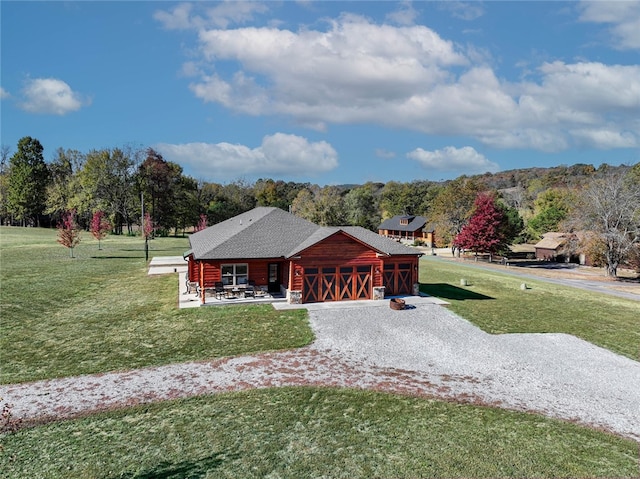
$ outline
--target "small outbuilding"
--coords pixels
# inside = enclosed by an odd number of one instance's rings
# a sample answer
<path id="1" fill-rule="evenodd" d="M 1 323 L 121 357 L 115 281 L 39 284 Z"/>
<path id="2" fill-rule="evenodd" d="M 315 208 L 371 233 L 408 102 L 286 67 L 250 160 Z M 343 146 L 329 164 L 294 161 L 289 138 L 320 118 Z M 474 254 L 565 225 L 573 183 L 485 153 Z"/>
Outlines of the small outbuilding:
<path id="1" fill-rule="evenodd" d="M 419 240 L 425 242 L 427 247 L 435 247 L 434 228 L 428 224 L 425 217 L 417 215 L 397 215 L 382 222 L 378 228 L 378 234 L 395 240 L 401 240 L 414 241 Z"/>
<path id="2" fill-rule="evenodd" d="M 205 291 L 221 284 L 225 288 L 232 288 L 252 283 L 270 292 L 284 295 L 290 303 L 305 303 L 352 300 L 379 299 L 392 295 L 418 294 L 418 260 L 423 253 L 360 227 L 349 226 L 335 227 L 322 227 L 277 208 L 271 207 L 258 207 L 249 211 L 195 233 L 190 238 L 191 249 L 184 254 L 188 264 L 188 281 L 198 284 L 202 302 L 205 303 Z"/>
<path id="3" fill-rule="evenodd" d="M 590 266 L 593 264 L 592 259 L 585 251 L 585 246 L 592 239 L 593 234 L 587 231 L 579 231 L 574 233 L 552 232 L 548 232 L 542 235 L 542 239 L 535 245 L 535 253 L 536 259 L 554 262 L 576 263 L 582 265 Z"/>
<path id="4" fill-rule="evenodd" d="M 567 241 L 567 234 L 556 232 L 549 232 L 542 235 L 542 239 L 537 243 L 535 245 L 535 253 L 536 259 L 548 261 L 557 261 L 562 255 L 563 249 Z"/>

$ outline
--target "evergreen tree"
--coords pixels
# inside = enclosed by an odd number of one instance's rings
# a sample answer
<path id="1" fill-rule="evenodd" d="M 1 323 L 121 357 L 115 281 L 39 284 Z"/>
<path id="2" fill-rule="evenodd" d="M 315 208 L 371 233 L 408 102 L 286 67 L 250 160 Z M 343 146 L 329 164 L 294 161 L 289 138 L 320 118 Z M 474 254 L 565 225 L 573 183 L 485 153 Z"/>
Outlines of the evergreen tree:
<path id="1" fill-rule="evenodd" d="M 49 180 L 49 172 L 43 157 L 43 148 L 38 140 L 30 137 L 24 137 L 19 140 L 16 153 L 11 157 L 7 185 L 7 208 L 10 214 L 25 225 L 30 221 L 39 226 L 41 216 L 45 209 L 46 191 Z"/>

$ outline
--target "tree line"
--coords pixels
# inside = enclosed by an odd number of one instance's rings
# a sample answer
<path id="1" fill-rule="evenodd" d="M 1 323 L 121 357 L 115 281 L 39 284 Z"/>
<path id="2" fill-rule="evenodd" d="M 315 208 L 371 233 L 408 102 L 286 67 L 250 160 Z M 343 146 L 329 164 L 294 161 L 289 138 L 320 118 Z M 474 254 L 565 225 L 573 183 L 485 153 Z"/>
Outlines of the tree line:
<path id="1" fill-rule="evenodd" d="M 609 265 L 612 276 L 620 263 L 635 264 L 640 236 L 640 166 L 579 165 L 524 169 L 457 178 L 449 181 L 371 182 L 360 185 L 324 186 L 270 179 L 260 179 L 252 183 L 239 180 L 225 184 L 201 181 L 184 174 L 182 166 L 166 160 L 152 148 L 117 147 L 83 152 L 59 148 L 48 163 L 43 159 L 44 148 L 36 138 L 21 138 L 13 155 L 10 147 L 2 146 L 0 166 L 0 222 L 4 225 L 40 226 L 50 227 L 59 226 L 71 211 L 79 227 L 88 230 L 97 211 L 107 219 L 114 234 L 142 234 L 144 214 L 149 216 L 155 235 L 180 234 L 223 221 L 257 206 L 279 207 L 320 225 L 356 225 L 375 231 L 382 220 L 400 214 L 424 215 L 436 231 L 437 245 L 457 247 L 490 253 L 503 251 L 508 243 L 536 242 L 545 232 L 590 230 L 598 233 L 585 247 L 605 265 Z M 476 245 L 472 242 L 490 228 L 497 237 Z M 483 222 L 492 214 L 494 225 Z"/>

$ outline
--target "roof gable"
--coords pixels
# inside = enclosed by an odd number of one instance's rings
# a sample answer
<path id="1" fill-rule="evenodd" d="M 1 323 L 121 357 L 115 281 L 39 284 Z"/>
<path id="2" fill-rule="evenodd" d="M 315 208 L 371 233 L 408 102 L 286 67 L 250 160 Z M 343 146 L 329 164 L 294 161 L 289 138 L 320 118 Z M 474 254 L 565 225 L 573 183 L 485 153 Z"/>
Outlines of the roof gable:
<path id="1" fill-rule="evenodd" d="M 343 226 L 339 227 L 322 227 L 306 240 L 295 248 L 287 257 L 299 255 L 309 248 L 336 234 L 343 233 L 367 247 L 372 249 L 381 254 L 386 255 L 416 255 L 420 256 L 424 254 L 415 249 L 385 237 L 379 235 L 364 228 L 357 226 Z"/>

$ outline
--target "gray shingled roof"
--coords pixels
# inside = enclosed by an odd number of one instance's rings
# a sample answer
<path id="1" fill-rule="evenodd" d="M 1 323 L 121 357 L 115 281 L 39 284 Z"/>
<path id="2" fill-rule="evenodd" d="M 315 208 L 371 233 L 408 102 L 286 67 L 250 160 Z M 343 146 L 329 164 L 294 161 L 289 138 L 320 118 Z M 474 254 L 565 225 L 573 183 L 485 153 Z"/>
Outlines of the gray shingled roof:
<path id="1" fill-rule="evenodd" d="M 297 217 L 278 208 L 268 207 L 258 207 L 193 234 L 190 238 L 191 250 L 195 259 L 279 258 L 284 256 L 317 230 L 318 226 L 301 218 Z"/>
<path id="2" fill-rule="evenodd" d="M 424 254 L 414 248 L 410 247 L 361 227 L 355 226 L 347 226 L 342 228 L 346 233 L 373 247 L 375 249 L 385 254 L 392 255 L 421 255 Z"/>
<path id="3" fill-rule="evenodd" d="M 413 232 L 414 231 L 425 228 L 427 222 L 426 218 L 422 216 L 404 215 L 397 215 L 382 222 L 378 228 L 380 230 L 389 230 Z M 407 225 L 400 224 L 400 220 L 404 218 L 409 220 Z M 433 231 L 433 229 L 430 225 L 426 227 L 426 231 Z"/>
<path id="4" fill-rule="evenodd" d="M 322 227 L 277 208 L 269 207 L 259 207 L 195 233 L 189 238 L 191 250 L 185 254 L 193 254 L 195 259 L 250 259 L 291 257 L 341 230 L 367 244 L 381 253 L 394 255 L 401 254 L 420 254 L 418 251 L 360 227 Z"/>

